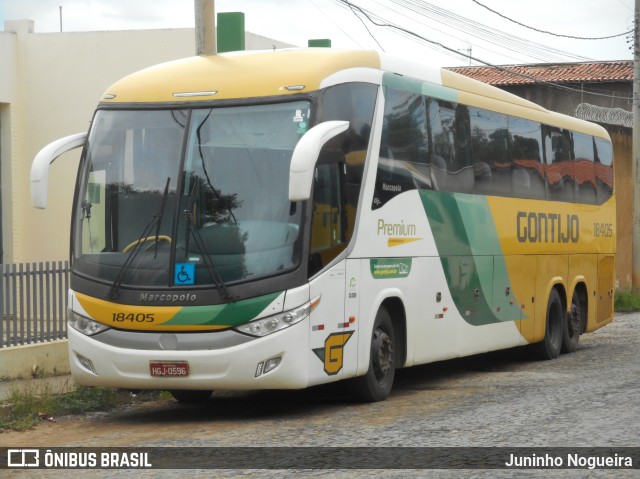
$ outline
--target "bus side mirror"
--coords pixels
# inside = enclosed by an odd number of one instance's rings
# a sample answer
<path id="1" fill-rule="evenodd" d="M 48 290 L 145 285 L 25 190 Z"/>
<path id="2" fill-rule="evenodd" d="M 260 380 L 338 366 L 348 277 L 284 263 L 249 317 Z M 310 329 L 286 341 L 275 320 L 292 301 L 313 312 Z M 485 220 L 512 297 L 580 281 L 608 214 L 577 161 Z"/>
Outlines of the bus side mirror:
<path id="1" fill-rule="evenodd" d="M 329 140 L 348 129 L 349 125 L 349 121 L 328 121 L 319 124 L 312 128 L 303 135 L 294 149 L 290 165 L 289 186 L 289 200 L 293 202 L 306 200 L 310 198 L 315 166 L 322 148 Z"/>
<path id="2" fill-rule="evenodd" d="M 43 209 L 47 207 L 48 182 L 49 166 L 55 159 L 64 153 L 71 150 L 84 145 L 88 134 L 84 132 L 59 139 L 49 144 L 40 150 L 33 161 L 30 174 L 31 190 L 31 201 L 33 207 Z"/>

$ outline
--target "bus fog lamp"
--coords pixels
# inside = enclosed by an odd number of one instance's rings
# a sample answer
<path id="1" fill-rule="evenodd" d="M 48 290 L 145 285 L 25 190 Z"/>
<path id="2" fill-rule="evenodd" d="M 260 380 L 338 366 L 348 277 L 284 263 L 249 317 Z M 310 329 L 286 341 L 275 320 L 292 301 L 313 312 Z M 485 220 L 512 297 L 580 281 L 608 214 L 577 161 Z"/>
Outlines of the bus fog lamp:
<path id="1" fill-rule="evenodd" d="M 92 361 L 84 356 L 78 353 L 76 353 L 76 357 L 81 366 L 89 371 L 97 376 L 97 372 L 94 365 Z"/>
<path id="2" fill-rule="evenodd" d="M 281 357 L 275 357 L 277 358 L 272 358 L 265 361 L 264 367 L 263 374 L 265 374 L 273 370 L 279 365 L 281 361 Z"/>

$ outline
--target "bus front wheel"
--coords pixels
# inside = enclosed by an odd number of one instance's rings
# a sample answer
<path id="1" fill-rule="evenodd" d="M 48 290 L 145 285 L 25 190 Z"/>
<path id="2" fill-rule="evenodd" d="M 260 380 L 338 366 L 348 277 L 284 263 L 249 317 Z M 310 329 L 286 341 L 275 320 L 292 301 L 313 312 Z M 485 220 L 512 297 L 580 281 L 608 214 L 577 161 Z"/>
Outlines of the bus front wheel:
<path id="1" fill-rule="evenodd" d="M 371 340 L 369 368 L 365 375 L 352 379 L 348 382 L 349 392 L 358 400 L 364 402 L 373 402 L 385 400 L 389 396 L 395 375 L 397 351 L 395 331 L 389 312 L 383 307 L 377 312 L 373 328 Z"/>
<path id="2" fill-rule="evenodd" d="M 543 341 L 532 346 L 534 356 L 539 359 L 544 360 L 550 360 L 558 357 L 562 348 L 564 332 L 567 320 L 565 309 L 559 292 L 555 288 L 551 290 L 547 306 L 545 334 Z"/>

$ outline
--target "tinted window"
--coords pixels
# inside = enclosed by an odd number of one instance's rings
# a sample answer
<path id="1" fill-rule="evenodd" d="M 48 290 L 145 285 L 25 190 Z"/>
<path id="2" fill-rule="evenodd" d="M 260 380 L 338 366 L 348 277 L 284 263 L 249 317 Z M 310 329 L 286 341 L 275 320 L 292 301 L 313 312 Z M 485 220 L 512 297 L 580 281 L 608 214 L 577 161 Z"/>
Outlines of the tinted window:
<path id="1" fill-rule="evenodd" d="M 575 198 L 575 186 L 572 161 L 573 155 L 571 140 L 569 131 L 553 127 L 546 126 L 543 128 L 544 138 L 544 144 L 546 161 L 545 168 L 545 173 L 547 188 L 547 199 L 557 201 L 573 202 Z"/>
<path id="2" fill-rule="evenodd" d="M 381 207 L 392 198 L 400 193 L 418 188 L 427 189 L 431 187 L 430 171 L 427 161 L 427 132 L 425 98 L 421 95 L 387 88 L 385 94 L 385 108 L 376 184 L 373 202 L 373 209 Z"/>
<path id="3" fill-rule="evenodd" d="M 576 132 L 572 133 L 574 158 L 573 165 L 573 170 L 576 188 L 575 192 L 576 196 L 576 201 L 580 203 L 593 204 L 597 203 L 596 182 L 595 178 L 594 157 L 594 140 L 592 136 Z"/>
<path id="4" fill-rule="evenodd" d="M 614 183 L 614 179 L 612 166 L 613 162 L 613 148 L 610 142 L 600 138 L 595 138 L 595 151 L 594 149 L 595 161 L 594 165 L 596 181 L 597 197 L 598 204 L 604 203 L 612 196 Z"/>
<path id="5" fill-rule="evenodd" d="M 496 195 L 511 195 L 511 162 L 509 156 L 509 135 L 506 115 L 481 109 L 470 107 L 469 109 L 475 182 L 475 192 L 479 194 Z"/>
<path id="6" fill-rule="evenodd" d="M 433 150 L 431 155 L 432 179 L 434 189 L 444 191 L 472 193 L 474 189 L 474 179 L 473 164 L 471 160 L 471 136 L 470 132 L 468 107 L 438 100 L 430 100 L 428 109 L 429 113 L 428 117 L 430 133 L 430 140 Z"/>
<path id="7" fill-rule="evenodd" d="M 512 170 L 512 191 L 514 196 L 522 198 L 531 198 L 544 199 L 546 194 L 544 167 L 542 161 L 542 140 L 541 125 L 536 122 L 514 117 L 510 117 L 508 121 L 511 140 Z"/>
<path id="8" fill-rule="evenodd" d="M 353 83 L 331 87 L 321 93 L 318 122 L 337 120 L 346 120 L 350 122 L 349 130 L 327 145 L 322 152 L 319 162 L 342 161 L 345 165 L 345 201 L 349 205 L 347 230 L 351 232 L 354 224 L 366 156 L 368 148 L 374 109 L 377 95 L 377 86 L 369 84 Z"/>
<path id="9" fill-rule="evenodd" d="M 611 142 L 584 134 L 488 110 L 425 97 L 418 94 L 388 88 L 385 93 L 385 109 L 373 208 L 379 208 L 399 193 L 413 189 L 434 189 L 440 191 L 595 204 L 601 204 L 611 197 L 613 188 L 612 151 Z"/>
<path id="10" fill-rule="evenodd" d="M 326 265 L 345 249 L 353 233 L 365 161 L 368 148 L 372 122 L 378 87 L 371 84 L 352 83 L 331 87 L 318 93 L 318 122 L 336 120 L 349 121 L 349 129 L 326 143 L 321 152 L 318 160 L 314 185 L 311 240 L 311 250 L 308 274 L 312 276 Z"/>

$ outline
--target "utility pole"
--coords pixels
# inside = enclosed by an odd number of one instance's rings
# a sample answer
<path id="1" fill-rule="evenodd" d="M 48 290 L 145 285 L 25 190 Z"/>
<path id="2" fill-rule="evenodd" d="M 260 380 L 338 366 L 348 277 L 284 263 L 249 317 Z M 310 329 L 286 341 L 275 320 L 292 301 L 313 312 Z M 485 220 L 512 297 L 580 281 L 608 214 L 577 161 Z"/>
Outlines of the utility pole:
<path id="1" fill-rule="evenodd" d="M 639 37 L 640 33 L 639 29 L 640 21 L 640 0 L 635 0 L 634 25 L 634 39 L 633 43 L 634 51 L 633 105 L 632 107 L 633 117 L 632 152 L 632 177 L 634 182 L 633 189 L 632 234 L 632 289 L 635 291 L 640 291 L 640 41 Z"/>
<path id="2" fill-rule="evenodd" d="M 194 0 L 195 14 L 195 32 L 196 54 L 200 56 L 205 55 L 216 55 L 215 11 L 214 0 Z"/>
<path id="3" fill-rule="evenodd" d="M 63 30 L 62 13 L 62 6 L 59 6 L 59 14 L 60 32 L 64 31 Z"/>

